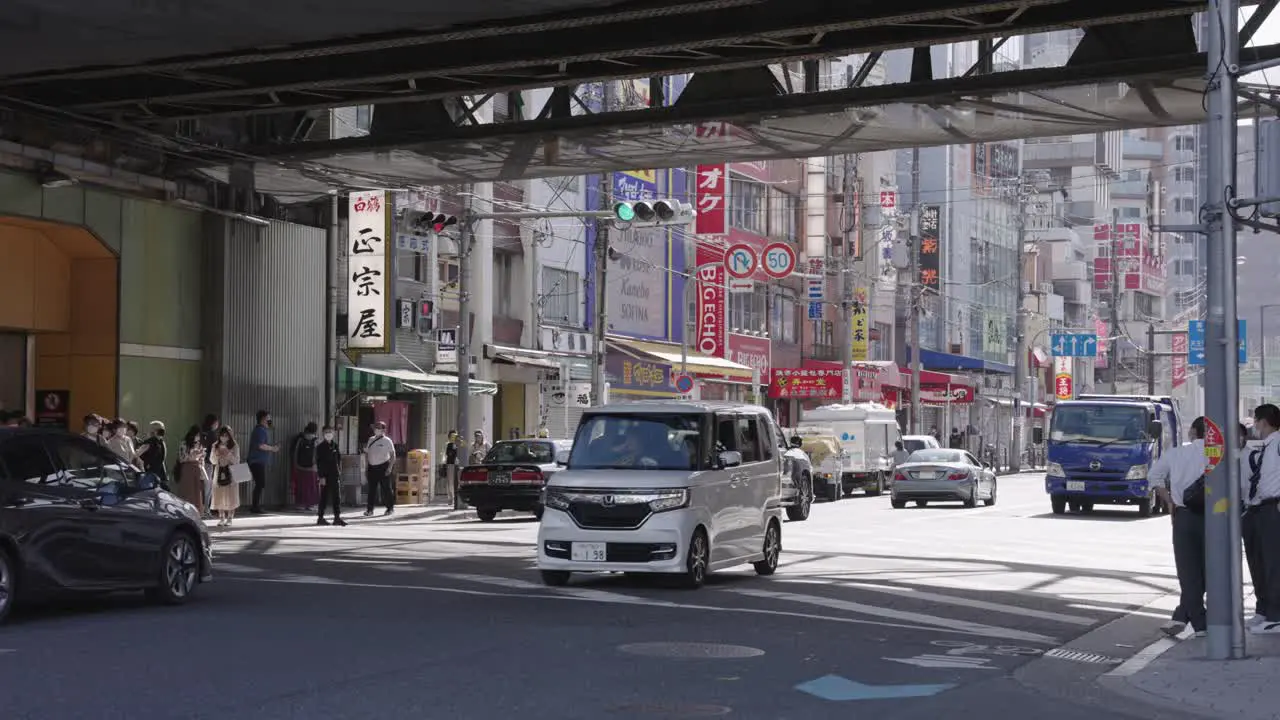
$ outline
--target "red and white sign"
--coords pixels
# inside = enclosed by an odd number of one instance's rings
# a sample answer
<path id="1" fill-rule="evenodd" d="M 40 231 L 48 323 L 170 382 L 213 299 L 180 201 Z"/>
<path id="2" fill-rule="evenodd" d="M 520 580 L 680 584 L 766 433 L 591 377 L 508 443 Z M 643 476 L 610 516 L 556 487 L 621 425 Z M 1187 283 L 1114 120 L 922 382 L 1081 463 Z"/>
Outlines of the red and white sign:
<path id="1" fill-rule="evenodd" d="M 727 345 L 729 352 L 727 359 L 760 371 L 761 377 L 768 378 L 771 356 L 771 343 L 769 338 L 728 333 L 727 338 Z"/>
<path id="2" fill-rule="evenodd" d="M 973 387 L 962 385 L 947 385 L 921 384 L 921 401 L 932 404 L 968 404 L 973 402 L 975 398 Z"/>
<path id="3" fill-rule="evenodd" d="M 695 191 L 696 214 L 695 233 L 701 235 L 722 235 L 726 233 L 727 226 L 726 209 L 726 197 L 727 179 L 726 164 L 717 165 L 698 165 L 697 170 L 697 181 Z"/>
<path id="4" fill-rule="evenodd" d="M 879 193 L 879 202 L 881 210 L 894 210 L 897 206 L 897 194 L 896 189 L 882 189 Z"/>
<path id="5" fill-rule="evenodd" d="M 797 262 L 797 256 L 795 251 L 788 243 L 776 242 L 766 246 L 762 255 L 762 260 L 761 264 L 765 274 L 774 279 L 783 279 L 789 276 L 795 269 Z"/>
<path id="6" fill-rule="evenodd" d="M 747 244 L 736 244 L 729 247 L 725 257 L 725 263 L 727 271 L 730 277 L 738 279 L 746 279 L 751 277 L 757 269 L 758 261 L 755 248 Z"/>
<path id="7" fill-rule="evenodd" d="M 1185 333 L 1171 335 L 1171 351 L 1176 354 L 1172 357 L 1172 387 L 1176 389 L 1185 384 L 1187 378 L 1188 346 L 1188 339 Z"/>
<path id="8" fill-rule="evenodd" d="M 1072 357 L 1054 357 L 1054 375 L 1055 397 L 1059 400 L 1071 400 L 1074 395 L 1073 370 Z"/>
<path id="9" fill-rule="evenodd" d="M 768 397 L 778 399 L 838 399 L 843 395 L 844 384 L 843 371 L 835 369 L 775 368 L 769 376 Z"/>
<path id="10" fill-rule="evenodd" d="M 724 251 L 706 243 L 697 243 L 695 255 L 696 279 L 695 325 L 696 329 L 695 345 L 699 353 L 714 357 L 724 357 L 727 351 L 726 338 L 726 271 L 724 263 Z"/>
<path id="11" fill-rule="evenodd" d="M 1211 471 L 1221 462 L 1225 445 L 1225 437 L 1220 427 L 1213 421 L 1206 417 L 1204 432 L 1204 454 L 1207 460 L 1208 470 Z M 1221 502 L 1226 503 L 1226 499 Z"/>

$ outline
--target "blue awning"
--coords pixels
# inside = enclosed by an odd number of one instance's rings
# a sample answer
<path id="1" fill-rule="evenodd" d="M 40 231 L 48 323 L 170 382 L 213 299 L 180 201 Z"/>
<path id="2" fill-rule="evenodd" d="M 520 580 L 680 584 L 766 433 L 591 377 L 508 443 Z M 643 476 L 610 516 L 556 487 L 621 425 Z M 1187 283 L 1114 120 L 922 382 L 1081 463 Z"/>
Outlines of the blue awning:
<path id="1" fill-rule="evenodd" d="M 923 349 L 921 353 L 921 364 L 926 370 L 941 371 L 958 371 L 979 372 L 1003 374 L 1013 374 L 1015 370 L 1013 366 L 1006 364 L 962 355 L 945 353 L 938 351 Z M 912 360 L 912 348 L 907 346 L 906 351 L 908 365 Z"/>

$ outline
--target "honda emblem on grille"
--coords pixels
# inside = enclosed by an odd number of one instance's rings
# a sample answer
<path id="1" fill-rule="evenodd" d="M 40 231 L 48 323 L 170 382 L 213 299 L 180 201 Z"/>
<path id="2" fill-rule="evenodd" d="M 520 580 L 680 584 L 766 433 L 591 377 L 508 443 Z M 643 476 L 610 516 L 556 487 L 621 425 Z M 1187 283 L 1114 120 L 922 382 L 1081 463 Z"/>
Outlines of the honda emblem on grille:
<path id="1" fill-rule="evenodd" d="M 1101 469 L 1102 465 L 1100 461 L 1095 459 L 1096 460 L 1091 461 L 1088 468 L 1092 471 L 1098 471 Z"/>
<path id="2" fill-rule="evenodd" d="M 611 507 L 615 505 L 615 497 L 612 495 L 605 495 L 600 498 L 600 505 L 607 507 Z"/>

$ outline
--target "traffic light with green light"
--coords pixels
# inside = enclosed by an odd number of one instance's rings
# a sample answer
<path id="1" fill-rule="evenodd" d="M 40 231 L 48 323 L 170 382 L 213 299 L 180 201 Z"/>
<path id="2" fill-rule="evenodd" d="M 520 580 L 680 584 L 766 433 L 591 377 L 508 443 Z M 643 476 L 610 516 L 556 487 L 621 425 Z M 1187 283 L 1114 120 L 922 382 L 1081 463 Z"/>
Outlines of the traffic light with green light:
<path id="1" fill-rule="evenodd" d="M 661 226 L 682 225 L 692 223 L 696 217 L 693 208 L 690 204 L 675 200 L 664 199 L 649 201 L 621 202 L 614 204 L 614 224 L 633 227 L 638 226 Z"/>

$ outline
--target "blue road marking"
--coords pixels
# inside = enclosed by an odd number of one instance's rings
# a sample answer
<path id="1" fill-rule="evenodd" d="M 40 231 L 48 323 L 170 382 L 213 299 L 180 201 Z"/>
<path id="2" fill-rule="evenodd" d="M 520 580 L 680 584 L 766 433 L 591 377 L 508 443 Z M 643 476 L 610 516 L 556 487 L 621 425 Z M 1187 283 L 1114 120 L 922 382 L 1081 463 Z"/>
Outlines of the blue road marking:
<path id="1" fill-rule="evenodd" d="M 797 685 L 795 689 L 822 699 L 835 702 L 862 700 L 907 699 L 933 696 L 956 687 L 956 684 L 929 684 L 887 685 L 879 686 L 863 684 L 837 675 L 828 675 L 823 677 Z"/>

